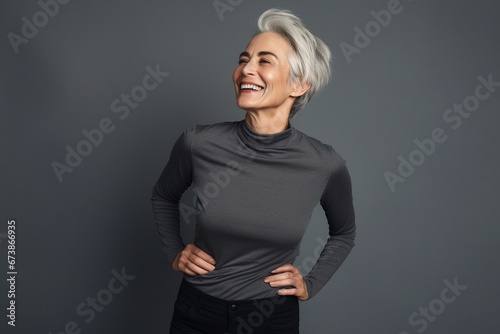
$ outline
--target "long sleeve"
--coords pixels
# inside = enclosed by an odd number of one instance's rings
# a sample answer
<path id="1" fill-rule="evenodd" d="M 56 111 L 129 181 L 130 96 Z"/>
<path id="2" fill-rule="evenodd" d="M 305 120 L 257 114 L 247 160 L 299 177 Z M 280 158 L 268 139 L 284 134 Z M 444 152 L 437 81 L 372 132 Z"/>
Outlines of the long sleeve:
<path id="1" fill-rule="evenodd" d="M 305 277 L 306 284 L 308 289 L 309 298 L 312 298 L 330 279 L 347 257 L 354 245 L 355 233 L 356 229 L 355 222 L 355 217 L 352 199 L 351 179 L 344 160 L 339 160 L 342 162 L 334 166 L 328 182 L 321 198 L 320 203 L 324 210 L 329 226 L 329 238 L 320 255 L 316 263 L 311 270 Z"/>
<path id="2" fill-rule="evenodd" d="M 183 194 L 191 184 L 192 180 L 192 163 L 191 148 L 192 136 L 195 128 L 191 128 L 183 132 L 179 137 L 173 146 L 169 160 L 153 189 L 151 201 L 155 220 L 164 250 L 170 263 L 172 263 L 178 253 L 184 249 L 184 245 L 180 233 L 180 221 L 179 202 Z"/>
<path id="3" fill-rule="evenodd" d="M 317 262 L 305 278 L 311 298 L 323 287 L 345 259 L 353 246 L 355 228 L 350 179 L 343 159 L 331 147 L 303 133 L 291 126 L 282 132 L 266 135 L 253 132 L 244 119 L 239 121 L 195 126 L 185 131 L 178 139 L 173 147 L 170 158 L 153 190 L 152 203 L 155 218 L 164 251 L 171 263 L 185 247 L 180 233 L 184 208 L 180 200 L 187 188 L 192 187 L 196 218 L 194 243 L 217 261 L 216 269 L 206 274 L 193 276 L 185 275 L 184 279 L 201 291 L 215 297 L 227 300 L 235 300 L 268 298 L 276 295 L 278 289 L 263 282 L 270 271 L 287 263 L 292 263 L 300 253 L 300 245 L 314 209 L 319 201 L 325 211 L 329 226 L 329 238 Z"/>

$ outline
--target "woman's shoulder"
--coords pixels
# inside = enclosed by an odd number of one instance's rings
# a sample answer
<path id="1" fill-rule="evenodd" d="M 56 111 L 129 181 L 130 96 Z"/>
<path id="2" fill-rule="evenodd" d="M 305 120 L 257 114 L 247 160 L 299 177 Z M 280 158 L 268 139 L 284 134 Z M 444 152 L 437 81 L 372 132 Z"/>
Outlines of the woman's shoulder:
<path id="1" fill-rule="evenodd" d="M 337 163 L 345 163 L 345 161 L 339 153 L 334 149 L 332 145 L 325 143 L 318 139 L 299 130 L 295 128 L 298 144 L 313 155 L 320 159 L 324 159 L 331 160 Z"/>
<path id="2" fill-rule="evenodd" d="M 220 135 L 222 133 L 227 132 L 236 125 L 237 122 L 226 121 L 228 122 L 223 122 L 208 124 L 203 124 L 197 123 L 189 128 L 185 128 L 180 135 L 180 139 L 189 142 L 191 142 L 194 138 L 211 137 Z"/>
<path id="3" fill-rule="evenodd" d="M 228 131 L 232 129 L 237 125 L 238 121 L 223 121 L 225 122 L 220 122 L 207 124 L 203 124 L 197 123 L 192 127 L 185 130 L 192 135 L 213 135 L 222 133 Z"/>
<path id="4" fill-rule="evenodd" d="M 229 138 L 233 132 L 234 127 L 237 125 L 237 121 L 226 121 L 224 122 L 215 123 L 207 124 L 203 124 L 197 123 L 190 127 L 185 129 L 180 136 L 180 141 L 184 142 L 186 146 L 190 148 L 190 150 L 196 150 L 197 148 L 204 147 L 210 143 L 219 142 L 217 143 L 223 142 Z"/>

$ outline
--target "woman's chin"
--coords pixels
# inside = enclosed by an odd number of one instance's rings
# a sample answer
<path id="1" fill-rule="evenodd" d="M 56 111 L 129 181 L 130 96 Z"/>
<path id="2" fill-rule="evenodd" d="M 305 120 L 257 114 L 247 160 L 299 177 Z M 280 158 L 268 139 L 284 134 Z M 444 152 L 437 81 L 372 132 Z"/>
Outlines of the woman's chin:
<path id="1" fill-rule="evenodd" d="M 252 103 L 248 101 L 241 101 L 241 99 L 238 99 L 237 102 L 237 106 L 241 109 L 245 110 L 246 111 L 250 111 L 255 110 L 259 108 L 259 104 L 255 103 Z"/>

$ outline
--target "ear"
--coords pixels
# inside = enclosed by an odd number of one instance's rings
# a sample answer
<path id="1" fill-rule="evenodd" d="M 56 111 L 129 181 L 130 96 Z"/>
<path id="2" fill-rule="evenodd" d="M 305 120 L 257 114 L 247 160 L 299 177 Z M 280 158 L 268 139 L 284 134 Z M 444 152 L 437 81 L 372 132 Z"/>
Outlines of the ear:
<path id="1" fill-rule="evenodd" d="M 310 83 L 302 83 L 298 82 L 298 83 L 292 85 L 292 91 L 290 95 L 291 96 L 296 98 L 303 95 L 304 94 L 310 89 L 311 85 Z"/>

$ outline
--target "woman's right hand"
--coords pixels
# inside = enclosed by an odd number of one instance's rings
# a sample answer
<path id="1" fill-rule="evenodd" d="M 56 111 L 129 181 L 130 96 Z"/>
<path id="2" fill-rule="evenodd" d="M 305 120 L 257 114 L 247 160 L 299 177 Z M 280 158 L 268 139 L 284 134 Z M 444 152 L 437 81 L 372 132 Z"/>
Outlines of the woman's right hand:
<path id="1" fill-rule="evenodd" d="M 215 259 L 211 256 L 193 244 L 188 244 L 176 257 L 173 262 L 172 265 L 173 270 L 183 272 L 191 276 L 202 275 L 214 270 L 215 268 Z"/>

